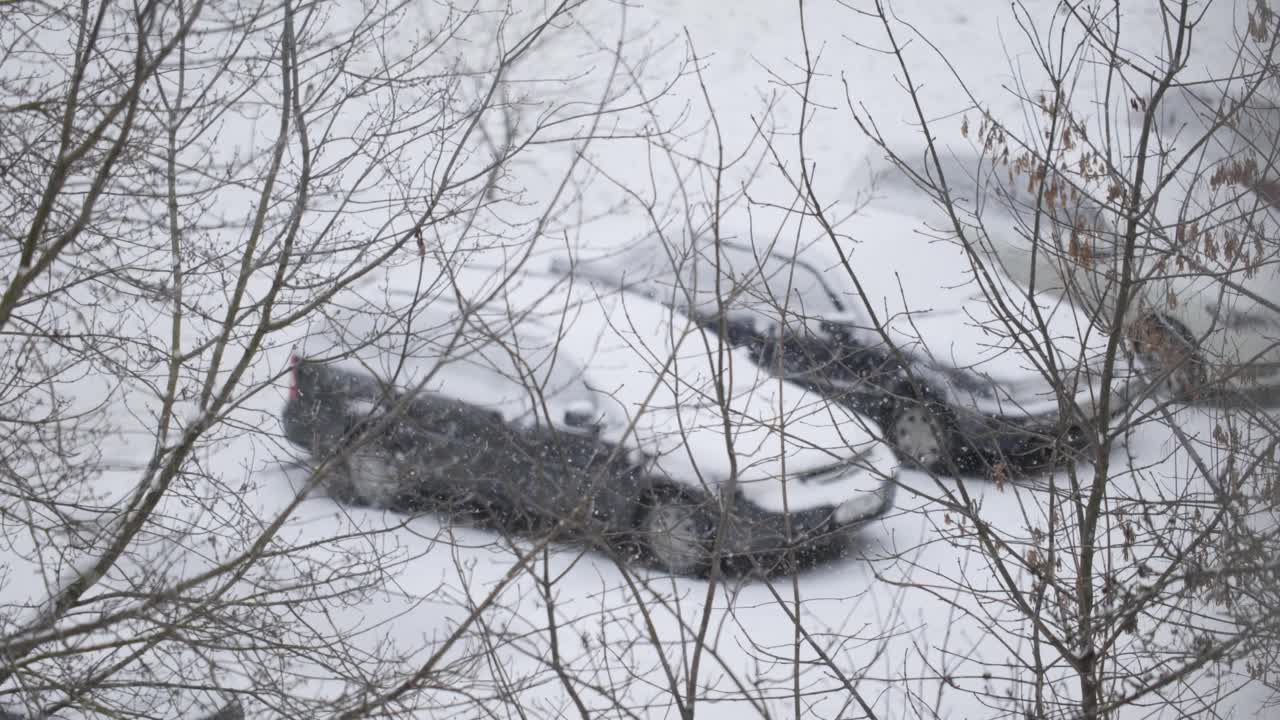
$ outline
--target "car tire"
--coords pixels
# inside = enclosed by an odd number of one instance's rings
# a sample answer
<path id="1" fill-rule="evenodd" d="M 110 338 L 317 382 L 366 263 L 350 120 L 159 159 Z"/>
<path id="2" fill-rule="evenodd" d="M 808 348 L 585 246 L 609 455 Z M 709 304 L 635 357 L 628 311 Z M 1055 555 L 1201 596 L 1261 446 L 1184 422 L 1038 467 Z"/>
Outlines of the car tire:
<path id="1" fill-rule="evenodd" d="M 1182 323 L 1164 315 L 1152 314 L 1141 318 L 1129 332 L 1134 351 L 1143 364 L 1147 380 L 1153 385 L 1164 390 L 1176 401 L 1183 402 L 1193 400 L 1204 392 L 1207 382 L 1207 373 L 1204 361 L 1197 349 L 1195 337 Z"/>
<path id="2" fill-rule="evenodd" d="M 394 463 L 376 448 L 366 444 L 348 451 L 343 460 L 339 474 L 331 493 L 336 499 L 379 509 L 393 509 L 397 498 L 402 494 L 399 472 Z"/>
<path id="3" fill-rule="evenodd" d="M 897 405 L 887 425 L 888 440 L 900 459 L 912 467 L 927 469 L 944 467 L 951 457 L 944 421 L 928 404 L 917 401 L 903 401 Z"/>
<path id="4" fill-rule="evenodd" d="M 710 566 L 710 559 L 715 524 L 704 506 L 682 492 L 673 490 L 655 492 L 644 503 L 637 527 L 640 542 L 650 560 L 656 565 L 675 574 L 688 575 L 703 575 Z"/>

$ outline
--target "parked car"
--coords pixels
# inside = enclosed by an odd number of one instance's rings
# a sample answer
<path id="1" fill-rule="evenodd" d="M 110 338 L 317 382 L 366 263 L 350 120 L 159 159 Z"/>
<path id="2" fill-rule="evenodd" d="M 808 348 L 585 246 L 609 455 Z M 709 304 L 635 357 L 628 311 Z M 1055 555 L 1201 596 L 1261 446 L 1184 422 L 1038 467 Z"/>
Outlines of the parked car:
<path id="1" fill-rule="evenodd" d="M 753 360 L 783 377 L 834 398 L 881 424 L 903 463 L 949 474 L 1027 474 L 1076 458 L 1091 444 L 1100 384 L 1100 339 L 1081 315 L 1059 299 L 1037 296 L 1038 317 L 1015 287 L 1005 305 L 1014 322 L 1006 322 L 974 283 L 962 248 L 920 234 L 918 219 L 883 208 L 865 209 L 857 225 L 867 236 L 851 255 L 866 297 L 852 285 L 849 270 L 820 244 L 788 248 L 745 240 L 700 238 L 678 248 L 656 239 L 642 240 L 620 251 L 552 261 L 553 273 L 612 284 L 679 309 L 748 351 Z M 1129 382 L 1118 375 L 1115 410 L 1122 408 Z"/>
<path id="2" fill-rule="evenodd" d="M 445 297 L 423 300 L 412 269 L 336 297 L 322 322 L 294 354 L 283 424 L 287 439 L 310 453 L 329 492 L 343 502 L 405 512 L 448 511 L 511 530 L 563 534 L 633 554 L 675 573 L 703 574 L 718 557 L 728 571 L 781 567 L 793 558 L 814 559 L 841 550 L 858 527 L 892 507 L 895 461 L 872 422 L 763 371 L 740 349 L 725 348 L 695 323 L 654 302 L 563 283 L 515 282 L 485 309 L 461 308 Z"/>
<path id="3" fill-rule="evenodd" d="M 1184 401 L 1241 401 L 1251 405 L 1280 405 L 1280 268 L 1272 259 L 1253 272 L 1226 270 L 1205 265 L 1193 272 L 1154 278 L 1146 284 L 1129 328 L 1135 351 L 1140 354 L 1157 379 L 1162 380 L 1174 399 Z"/>
<path id="4" fill-rule="evenodd" d="M 1222 123 L 1218 104 L 1207 88 L 1182 88 L 1170 93 L 1159 117 L 1158 132 L 1169 138 L 1209 138 L 1194 148 L 1195 156 L 1183 168 L 1177 203 L 1161 203 L 1161 208 L 1179 215 L 1159 218 L 1166 230 L 1155 234 L 1139 301 L 1128 317 L 1135 349 L 1146 356 L 1151 369 L 1167 380 L 1175 398 L 1185 400 L 1239 400 L 1249 404 L 1280 404 L 1280 239 L 1280 157 L 1280 105 L 1260 91 L 1228 122 Z"/>
<path id="5" fill-rule="evenodd" d="M 1177 169 L 1161 200 L 1139 228 L 1131 269 L 1136 294 L 1121 312 L 1122 329 L 1150 382 L 1177 400 L 1224 400 L 1232 397 L 1250 403 L 1280 403 L 1280 241 L 1280 174 L 1276 170 L 1280 144 L 1280 106 L 1258 93 L 1228 122 L 1222 122 L 1221 96 L 1204 87 L 1171 89 L 1157 110 L 1155 130 L 1174 154 L 1159 171 Z M 1114 314 L 1126 226 L 1116 208 L 1095 200 L 1107 191 L 1096 186 L 1065 207 L 1047 209 L 1025 185 L 1002 172 L 978 172 L 982 157 L 949 158 L 948 175 L 961 196 L 990 198 L 988 214 L 1001 217 L 1002 232 L 992 234 L 992 246 L 1011 273 L 1025 283 L 1034 271 L 1043 286 L 1065 286 L 1082 309 L 1109 320 Z M 1068 250 L 1072 221 L 1063 212 L 1083 205 L 1089 218 L 1090 255 L 1084 263 Z M 1038 217 L 1041 230 L 1033 257 L 1030 227 Z M 1062 186 L 1072 180 L 1070 163 L 1065 163 Z M 982 188 L 973 188 L 976 175 L 982 178 Z"/>

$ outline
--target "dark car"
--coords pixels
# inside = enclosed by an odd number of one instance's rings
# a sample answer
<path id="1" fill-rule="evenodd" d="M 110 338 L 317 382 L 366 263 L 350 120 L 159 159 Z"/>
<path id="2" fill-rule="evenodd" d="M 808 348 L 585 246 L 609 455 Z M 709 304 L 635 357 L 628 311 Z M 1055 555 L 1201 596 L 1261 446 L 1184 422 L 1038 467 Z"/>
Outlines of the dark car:
<path id="1" fill-rule="evenodd" d="M 1088 447 L 1099 373 L 1094 348 L 1097 338 L 1067 344 L 1060 336 L 1050 352 L 1057 361 L 1052 373 L 1009 332 L 999 334 L 1001 325 L 984 303 L 965 296 L 948 308 L 933 304 L 928 312 L 904 312 L 873 322 L 857 293 L 847 287 L 847 270 L 814 248 L 795 254 L 733 240 L 700 240 L 677 249 L 656 241 L 638 243 L 623 251 L 586 258 L 556 258 L 552 272 L 614 285 L 677 308 L 748 351 L 755 362 L 787 379 L 836 399 L 880 424 L 904 463 L 952 474 L 1034 473 L 1075 458 Z M 919 288 L 899 287 L 906 296 L 948 300 L 949 285 L 918 266 Z M 1044 314 L 1067 336 L 1079 319 L 1062 302 Z M 941 273 L 955 273 L 954 287 L 961 286 L 959 264 L 930 250 L 930 262 L 942 265 Z M 1062 413 L 1058 387 L 1065 387 L 1067 413 Z M 1043 347 L 1032 335 L 1024 345 Z"/>
<path id="2" fill-rule="evenodd" d="M 501 303 L 524 302 L 518 325 L 509 316 L 462 310 L 446 299 L 421 304 L 418 291 L 396 287 L 392 284 L 337 298 L 320 329 L 308 337 L 293 359 L 289 400 L 282 413 L 286 438 L 311 454 L 324 487 L 339 501 L 405 512 L 444 511 L 515 532 L 547 532 L 634 554 L 671 571 L 696 574 L 707 571 L 716 557 L 727 570 L 772 569 L 838 552 L 858 526 L 884 513 L 892 504 L 894 459 L 872 427 L 859 428 L 859 418 L 756 368 L 742 350 L 729 351 L 736 370 L 724 383 L 724 403 L 707 403 L 711 378 L 703 329 L 656 303 L 547 286 L 534 293 L 527 281 Z M 412 285 L 416 272 L 399 278 Z"/>

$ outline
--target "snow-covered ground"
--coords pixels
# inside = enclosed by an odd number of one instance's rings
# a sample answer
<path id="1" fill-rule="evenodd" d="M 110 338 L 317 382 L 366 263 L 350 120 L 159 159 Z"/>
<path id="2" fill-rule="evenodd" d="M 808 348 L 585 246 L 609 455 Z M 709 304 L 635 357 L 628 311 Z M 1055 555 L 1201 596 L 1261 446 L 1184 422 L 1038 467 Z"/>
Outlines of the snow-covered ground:
<path id="1" fill-rule="evenodd" d="M 1031 538 L 1059 520 L 1071 481 L 1066 470 L 1025 483 L 938 477 L 903 469 L 895 511 L 865 527 L 848 556 L 791 577 L 724 581 L 708 594 L 708 582 L 622 566 L 599 553 L 557 545 L 512 575 L 516 555 L 534 542 L 452 523 L 448 518 L 345 508 L 320 495 L 303 500 L 272 545 L 289 558 L 247 581 L 277 588 L 347 567 L 368 572 L 350 582 L 380 581 L 363 601 L 287 618 L 299 642 L 350 630 L 350 641 L 324 663 L 281 656 L 278 678 L 248 677 L 219 669 L 217 684 L 238 689 L 288 678 L 300 697 L 328 697 L 352 689 L 335 678 L 344 673 L 385 680 L 420 666 L 496 587 L 498 594 L 442 663 L 449 670 L 433 679 L 431 716 L 546 717 L 578 714 L 575 701 L 608 717 L 676 717 L 697 654 L 698 716 L 709 717 L 863 717 L 863 702 L 880 718 L 1022 717 L 1037 688 L 1020 666 L 1042 658 L 1046 697 L 1070 700 L 1081 693 L 1073 675 L 1035 635 L 1034 622 L 1005 598 L 1003 582 L 1029 592 L 1033 578 L 1016 562 L 1005 577 L 950 503 L 965 502 L 1006 541 L 1027 543 L 996 553 L 1008 561 L 1032 550 Z M 981 322 L 950 307 L 968 279 L 953 250 L 921 239 L 938 216 L 929 201 L 875 183 L 888 164 L 851 117 L 850 106 L 871 117 L 892 147 L 921 153 L 921 133 L 895 57 L 886 53 L 880 21 L 837 3 L 649 1 L 644 3 L 589 3 L 538 59 L 584 69 L 577 88 L 545 88 L 543 100 L 605 92 L 606 78 L 636 75 L 657 99 L 650 107 L 610 114 L 598 133 L 633 137 L 536 146 L 520 157 L 502 184 L 523 194 L 502 221 L 533 220 L 554 204 L 526 269 L 538 272 L 562 253 L 618 247 L 658 231 L 677 239 L 705 228 L 719 199 L 721 233 L 806 242 L 823 235 L 816 221 L 796 215 L 800 162 L 808 162 L 814 189 L 836 226 L 872 306 L 927 341 L 939 356 L 985 346 Z M 162 557 L 174 577 L 211 567 L 293 502 L 307 479 L 276 420 L 287 390 L 282 382 L 245 400 L 196 460 L 219 481 L 183 488 L 173 503 L 172 524 L 187 531 L 178 549 L 160 541 L 123 564 L 128 574 Z M 1009 91 L 1017 75 L 1036 69 L 1017 18 L 1046 26 L 1061 5 L 1055 1 L 942 0 L 893 4 L 915 85 L 943 141 L 967 149 L 960 122 L 979 120 L 957 77 L 990 112 L 1020 126 L 1025 108 Z M 1107 503 L 1143 529 L 1104 554 L 1112 578 L 1133 590 L 1194 532 L 1163 514 L 1166 500 L 1208 501 L 1211 489 L 1192 480 L 1191 461 L 1164 421 L 1138 423 L 1113 452 Z M 1120 710 L 1119 717 L 1265 717 L 1264 692 L 1239 669 L 1209 668 Z M 134 484 L 152 442 L 145 427 L 155 412 L 143 395 L 101 392 L 118 404 L 116 439 L 104 447 L 99 492 L 119 496 Z M 1212 607 L 1170 605 L 1166 625 L 1149 616 L 1117 641 L 1134 675 L 1157 676 L 1198 640 L 1178 629 L 1185 619 Z M 1175 417 L 1212 466 L 1222 461 L 1215 430 L 1222 418 L 1207 410 L 1184 408 Z M 275 335 L 250 376 L 258 381 L 282 373 L 303 326 Z M 1208 17 L 1202 36 L 1225 43 L 1231 17 Z M 473 264 L 498 268 L 518 252 L 477 253 Z M 1130 27 L 1154 22 L 1155 10 L 1125 5 Z M 1160 45 L 1159 32 L 1134 30 L 1132 45 Z M 41 595 L 11 582 L 5 600 Z M 556 662 L 574 679 L 571 694 L 553 671 Z M 247 703 L 251 717 L 273 717 L 275 711 Z M 393 665 L 362 664 L 376 653 L 398 661 Z M 520 65 L 513 75 L 538 78 L 540 68 Z M 557 180 L 572 167 L 574 187 L 567 193 Z M 1119 523 L 1102 534 L 1121 539 L 1127 530 Z M 723 172 L 693 162 L 716 163 L 723 143 Z M 693 637 L 706 631 L 706 650 L 696 651 Z M 1186 704 L 1164 708 L 1162 694 Z M 641 131 L 671 130 L 657 140 Z M 612 54 L 621 33 L 621 62 Z"/>

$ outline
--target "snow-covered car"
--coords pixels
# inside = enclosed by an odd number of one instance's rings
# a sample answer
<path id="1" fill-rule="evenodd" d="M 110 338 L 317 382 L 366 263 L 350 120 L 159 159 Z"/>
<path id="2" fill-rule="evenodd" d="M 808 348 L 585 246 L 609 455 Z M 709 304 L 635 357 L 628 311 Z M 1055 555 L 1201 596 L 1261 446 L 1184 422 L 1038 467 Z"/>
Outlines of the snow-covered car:
<path id="1" fill-rule="evenodd" d="M 1157 132 L 1193 153 L 1176 177 L 1177 201 L 1157 205 L 1158 231 L 1144 234 L 1141 294 L 1126 315 L 1130 338 L 1155 377 L 1166 382 L 1176 400 L 1240 400 L 1249 404 L 1280 404 L 1280 239 L 1280 172 L 1280 103 L 1260 90 L 1244 103 L 1227 90 L 1204 86 L 1171 90 L 1157 112 Z M 1237 111 L 1224 121 L 1222 100 Z"/>
<path id="2" fill-rule="evenodd" d="M 1227 122 L 1222 118 L 1221 95 L 1203 89 L 1175 88 L 1166 95 L 1156 114 L 1156 129 L 1177 158 L 1177 168 L 1152 216 L 1142 218 L 1130 267 L 1136 293 L 1121 315 L 1123 330 L 1150 381 L 1178 400 L 1240 398 L 1273 405 L 1280 399 L 1280 207 L 1280 175 L 1275 171 L 1280 141 L 1280 106 L 1259 94 Z M 961 187 L 961 194 L 989 197 L 989 214 L 1002 217 L 1003 232 L 992 234 L 992 245 L 1010 272 L 1024 282 L 1035 272 L 1043 288 L 1056 283 L 1087 311 L 1113 317 L 1123 254 L 1119 251 L 1126 229 L 1116 206 L 1103 206 L 1085 193 L 1063 207 L 1046 207 L 1027 186 L 1001 171 L 982 175 L 982 188 Z M 948 176 L 969 184 L 981 159 L 953 158 Z M 1090 258 L 1082 263 L 1065 244 L 1087 228 Z M 1086 185 L 1066 163 L 1061 187 Z M 1040 233 L 1029 232 L 1038 217 Z M 1158 172 L 1170 172 L 1172 160 Z M 1092 185 L 1093 196 L 1105 192 Z M 1088 222 L 1080 222 L 1081 207 Z"/>
<path id="3" fill-rule="evenodd" d="M 1273 259 L 1256 271 L 1248 272 L 1209 267 L 1190 273 L 1179 273 L 1149 280 L 1129 322 L 1131 342 L 1157 381 L 1162 381 L 1176 400 L 1220 400 L 1232 397 L 1254 404 L 1273 405 L 1280 403 L 1280 265 Z"/>
<path id="4" fill-rule="evenodd" d="M 349 503 L 408 512 L 451 511 L 511 530 L 564 533 L 597 545 L 626 551 L 676 573 L 702 574 L 717 557 L 729 571 L 771 568 L 799 557 L 813 559 L 844 548 L 856 528 L 892 507 L 896 461 L 872 422 L 758 368 L 744 350 L 725 347 L 699 325 L 661 305 L 615 292 L 606 298 L 595 288 L 529 279 L 505 283 L 500 298 L 478 308 L 441 297 L 424 300 L 412 269 L 337 296 L 293 356 L 289 399 L 282 414 L 286 436 L 319 463 L 316 475 L 335 498 Z"/>
<path id="5" fill-rule="evenodd" d="M 917 218 L 881 207 L 864 209 L 856 220 L 867 241 L 856 246 L 849 262 L 856 266 L 865 298 L 851 282 L 849 269 L 817 242 L 795 248 L 734 239 L 700 239 L 679 248 L 657 239 L 635 243 L 620 251 L 554 259 L 553 273 L 613 284 L 677 308 L 749 351 L 753 359 L 776 374 L 837 399 L 880 423 L 903 462 L 948 474 L 1022 474 L 1040 471 L 1077 456 L 1091 445 L 1103 341 L 1089 332 L 1086 321 L 1067 304 L 1035 297 L 1038 313 L 1015 291 L 1002 316 L 972 283 L 963 249 L 921 234 Z M 903 258 L 917 258 L 905 268 Z"/>

